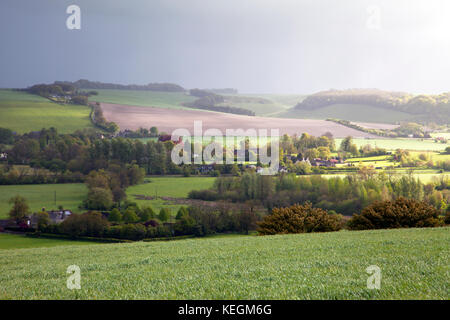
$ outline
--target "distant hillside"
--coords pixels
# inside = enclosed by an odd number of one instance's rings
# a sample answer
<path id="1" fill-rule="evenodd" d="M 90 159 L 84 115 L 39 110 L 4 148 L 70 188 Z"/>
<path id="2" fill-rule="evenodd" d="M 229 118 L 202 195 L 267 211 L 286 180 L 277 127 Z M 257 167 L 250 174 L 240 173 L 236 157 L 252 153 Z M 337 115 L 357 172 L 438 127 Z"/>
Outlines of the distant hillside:
<path id="1" fill-rule="evenodd" d="M 184 92 L 185 90 L 184 88 L 176 84 L 170 83 L 150 83 L 146 85 L 140 85 L 132 84 L 128 85 L 108 83 L 96 82 L 83 79 L 74 82 L 62 81 L 56 81 L 55 84 L 68 84 L 73 86 L 79 89 L 104 89 L 127 90 L 140 90 L 149 91 L 172 92 Z"/>
<path id="2" fill-rule="evenodd" d="M 319 92 L 307 97 L 296 105 L 293 111 L 315 111 L 324 108 L 336 105 L 355 105 L 364 106 L 367 110 L 367 106 L 386 109 L 399 113 L 404 113 L 409 115 L 417 121 L 424 122 L 435 122 L 441 124 L 445 124 L 450 122 L 450 92 L 437 95 L 416 95 L 400 92 L 391 92 L 374 89 L 350 89 L 348 90 L 332 90 Z M 393 121 L 389 113 L 381 114 L 389 121 Z M 340 118 L 345 120 L 345 117 Z"/>

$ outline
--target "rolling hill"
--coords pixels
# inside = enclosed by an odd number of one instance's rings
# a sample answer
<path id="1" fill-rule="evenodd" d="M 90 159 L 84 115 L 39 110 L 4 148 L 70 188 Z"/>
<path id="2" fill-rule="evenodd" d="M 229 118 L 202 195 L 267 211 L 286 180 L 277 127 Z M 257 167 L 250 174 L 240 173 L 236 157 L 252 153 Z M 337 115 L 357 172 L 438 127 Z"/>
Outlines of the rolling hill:
<path id="1" fill-rule="evenodd" d="M 7 128 L 19 133 L 24 133 L 32 131 L 38 131 L 44 128 L 55 127 L 59 133 L 71 133 L 79 129 L 88 128 L 92 128 L 93 126 L 89 117 L 91 111 L 90 107 L 78 105 L 61 105 L 39 96 L 17 91 L 1 89 L 0 92 L 0 127 Z"/>

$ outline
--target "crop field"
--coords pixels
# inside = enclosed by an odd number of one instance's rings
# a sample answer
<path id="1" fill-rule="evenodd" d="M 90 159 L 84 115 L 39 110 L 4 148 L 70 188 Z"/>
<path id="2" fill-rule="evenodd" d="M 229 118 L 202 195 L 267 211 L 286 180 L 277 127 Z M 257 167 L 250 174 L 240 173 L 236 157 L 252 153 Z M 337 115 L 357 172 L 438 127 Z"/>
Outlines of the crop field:
<path id="1" fill-rule="evenodd" d="M 375 138 L 377 139 L 362 139 L 356 138 L 352 141 L 359 147 L 369 144 L 373 147 L 377 147 L 386 149 L 392 151 L 399 149 L 403 149 L 421 151 L 443 151 L 450 144 L 437 143 L 430 139 L 399 138 L 392 139 Z M 336 138 L 335 141 L 337 147 L 339 147 L 343 139 Z"/>
<path id="2" fill-rule="evenodd" d="M 150 206 L 154 209 L 159 211 L 163 207 L 170 208 L 174 215 L 180 206 L 177 204 L 168 204 L 166 200 L 160 198 L 160 197 L 181 198 L 187 198 L 188 194 L 191 190 L 199 190 L 211 188 L 215 180 L 215 177 L 151 177 L 145 179 L 145 183 L 138 185 L 129 187 L 126 191 L 128 200 L 137 202 L 141 206 Z M 138 195 L 148 197 L 154 198 L 150 200 L 142 200 L 141 197 L 135 197 Z"/>
<path id="3" fill-rule="evenodd" d="M 11 207 L 7 200 L 16 195 L 20 195 L 26 198 L 31 211 L 36 212 L 40 211 L 44 207 L 48 210 L 53 209 L 57 209 L 60 204 L 65 208 L 79 213 L 78 205 L 79 206 L 86 196 L 87 192 L 86 185 L 79 183 L 81 184 L 53 184 L 31 185 L 0 185 L 0 219 L 6 218 Z M 56 205 L 54 201 L 55 191 L 56 193 Z"/>
<path id="4" fill-rule="evenodd" d="M 394 124 L 400 121 L 413 121 L 415 116 L 404 112 L 384 109 L 368 105 L 346 104 L 335 104 L 329 106 L 318 108 L 314 110 L 301 110 L 293 108 L 277 115 L 277 117 L 290 118 L 322 119 L 333 118 L 346 120 L 356 122 L 362 122 L 387 123 Z"/>
<path id="5" fill-rule="evenodd" d="M 19 133 L 23 133 L 33 131 L 38 131 L 44 128 L 55 127 L 59 133 L 71 133 L 79 129 L 94 127 L 89 119 L 90 108 L 86 106 L 74 105 L 61 105 L 44 98 L 26 93 L 9 90 L 0 90 L 0 127 L 8 128 Z"/>
<path id="6" fill-rule="evenodd" d="M 165 242 L 140 242 L 128 244 L 98 244 L 87 246 L 40 248 L 9 250 L 0 250 L 0 264 L 2 268 L 0 275 L 0 299 L 439 299 L 448 300 L 450 296 L 449 265 L 450 233 L 448 228 L 428 229 L 400 229 L 269 236 L 248 236 L 193 239 Z M 81 290 L 68 290 L 66 284 L 68 275 L 66 271 L 69 265 L 78 265 L 81 271 Z M 367 289 L 367 266 L 376 265 L 381 269 L 381 288 L 377 290 Z"/>
<path id="7" fill-rule="evenodd" d="M 0 250 L 5 249 L 14 249 L 29 248 L 52 247 L 58 246 L 79 245 L 90 245 L 95 244 L 94 242 L 80 241 L 53 239 L 35 238 L 27 237 L 24 235 L 14 234 L 0 233 Z"/>
<path id="8" fill-rule="evenodd" d="M 116 122 L 122 130 L 127 129 L 135 130 L 141 127 L 148 128 L 152 126 L 156 126 L 160 132 L 164 131 L 170 133 L 177 129 L 184 128 L 194 135 L 194 121 L 202 121 L 203 131 L 214 128 L 221 130 L 224 135 L 227 129 L 267 129 L 270 136 L 270 129 L 279 129 L 279 134 L 300 134 L 306 132 L 315 136 L 319 136 L 329 131 L 336 137 L 345 137 L 349 135 L 356 137 L 375 137 L 373 135 L 340 125 L 336 123 L 322 120 L 286 119 L 263 117 L 256 117 L 214 112 L 208 112 L 196 110 L 178 110 L 175 112 L 169 109 L 145 107 L 128 106 L 102 103 L 101 106 L 106 120 Z"/>
<path id="9" fill-rule="evenodd" d="M 117 104 L 137 106 L 148 107 L 156 107 L 174 109 L 184 109 L 181 104 L 185 102 L 191 102 L 197 99 L 197 98 L 182 92 L 161 92 L 137 90 L 108 90 L 104 89 L 102 90 L 96 90 L 99 94 L 96 96 L 91 96 L 89 101 L 95 101 L 99 102 Z"/>

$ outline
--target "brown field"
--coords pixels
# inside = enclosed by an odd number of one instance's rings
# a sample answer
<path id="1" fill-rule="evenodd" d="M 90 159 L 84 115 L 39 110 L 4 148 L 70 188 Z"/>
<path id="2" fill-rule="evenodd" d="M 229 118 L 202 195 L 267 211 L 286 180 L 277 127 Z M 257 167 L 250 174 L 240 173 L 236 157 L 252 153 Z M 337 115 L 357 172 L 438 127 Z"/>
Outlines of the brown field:
<path id="1" fill-rule="evenodd" d="M 328 121 L 322 120 L 296 119 L 292 119 L 261 117 L 255 117 L 223 113 L 202 111 L 198 110 L 178 110 L 148 107 L 142 107 L 102 103 L 101 104 L 105 119 L 117 123 L 122 130 L 126 129 L 135 130 L 141 128 L 148 128 L 152 126 L 156 126 L 160 132 L 166 132 L 170 134 L 174 130 L 180 128 L 184 128 L 189 130 L 193 134 L 194 121 L 203 121 L 203 131 L 212 128 L 220 129 L 225 135 L 225 129 L 279 129 L 281 134 L 290 134 L 288 135 L 307 133 L 315 136 L 319 136 L 327 132 L 331 132 L 336 138 L 349 136 L 365 138 L 368 137 L 376 138 L 376 136 L 369 134 Z"/>
<path id="2" fill-rule="evenodd" d="M 391 124 L 377 123 L 358 122 L 353 122 L 356 124 L 364 128 L 369 129 L 379 129 L 388 130 L 392 130 L 400 126 L 398 125 Z"/>

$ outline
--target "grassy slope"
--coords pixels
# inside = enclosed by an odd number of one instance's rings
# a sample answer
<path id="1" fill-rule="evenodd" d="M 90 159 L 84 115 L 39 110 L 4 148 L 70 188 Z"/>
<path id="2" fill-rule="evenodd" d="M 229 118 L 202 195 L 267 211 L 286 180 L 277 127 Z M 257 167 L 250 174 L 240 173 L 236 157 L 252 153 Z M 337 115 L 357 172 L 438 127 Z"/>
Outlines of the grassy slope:
<path id="1" fill-rule="evenodd" d="M 188 194 L 191 190 L 200 190 L 209 188 L 213 185 L 215 178 L 211 177 L 153 177 L 145 179 L 152 182 L 129 187 L 126 191 L 129 200 L 137 202 L 140 206 L 150 206 L 156 210 L 160 210 L 163 206 L 171 209 L 174 214 L 180 206 L 172 204 L 166 204 L 166 201 L 161 199 L 149 200 L 136 200 L 134 195 L 142 195 L 154 197 L 157 193 L 158 197 L 163 196 L 177 198 L 187 198 Z"/>
<path id="2" fill-rule="evenodd" d="M 30 207 L 33 212 L 38 212 L 43 206 L 47 209 L 57 209 L 60 204 L 65 208 L 77 212 L 79 211 L 78 207 L 84 199 L 87 193 L 87 190 L 84 184 L 46 184 L 44 185 L 4 185 L 0 186 L 0 219 L 7 217 L 11 206 L 8 202 L 10 198 L 16 195 L 20 195 L 26 198 Z M 57 199 L 56 205 L 54 205 L 54 194 L 55 190 Z"/>
<path id="3" fill-rule="evenodd" d="M 80 241 L 64 240 L 54 239 L 34 238 L 30 238 L 23 235 L 13 234 L 0 233 L 0 249 L 14 249 L 29 248 L 52 247 L 58 246 L 77 245 L 90 245 L 94 242 Z"/>
<path id="4" fill-rule="evenodd" d="M 92 96 L 89 100 L 99 102 L 119 104 L 139 106 L 149 106 L 173 109 L 180 109 L 183 102 L 191 102 L 197 99 L 184 93 L 172 93 L 144 91 L 120 90 L 98 90 L 99 96 Z M 275 114 L 286 110 L 294 105 L 304 97 L 300 95 L 272 95 L 240 94 L 238 95 L 225 95 L 226 101 L 220 105 L 244 108 L 253 111 L 260 116 Z"/>
<path id="5" fill-rule="evenodd" d="M 320 108 L 314 110 L 306 110 L 290 109 L 283 113 L 278 114 L 277 117 L 292 118 L 324 119 L 329 118 L 346 119 L 344 120 L 376 123 L 394 123 L 401 121 L 413 120 L 413 116 L 407 113 L 396 111 L 379 108 L 367 105 L 337 104 Z"/>
<path id="6" fill-rule="evenodd" d="M 99 299 L 329 299 L 450 299 L 448 254 L 450 241 L 449 228 L 430 229 L 414 229 L 324 233 L 259 237 L 253 236 L 195 239 L 168 242 L 120 244 L 98 244 L 90 246 L 71 246 L 69 250 L 65 247 L 25 249 L 0 251 L 0 264 L 2 268 L 0 275 L 0 299 L 74 299 L 78 298 Z M 382 278 L 380 290 L 369 290 L 366 286 L 368 275 L 365 268 L 374 264 L 381 268 Z M 67 290 L 67 266 L 74 264 L 81 268 L 81 290 Z"/>
<path id="7" fill-rule="evenodd" d="M 176 109 L 183 108 L 180 103 L 193 101 L 197 99 L 184 93 L 176 92 L 174 93 L 168 92 L 138 91 L 128 90 L 95 90 L 99 92 L 99 95 L 90 97 L 90 101 L 97 101 L 107 103 L 120 104 L 138 106 L 148 106 L 166 108 L 172 108 Z"/>
<path id="8" fill-rule="evenodd" d="M 47 99 L 26 93 L 9 90 L 0 90 L 0 127 L 8 128 L 19 133 L 42 130 L 40 129 L 45 128 L 56 127 L 60 133 L 70 133 L 83 128 L 93 127 L 89 118 L 90 108 L 86 106 L 72 105 L 61 105 L 51 102 Z"/>

